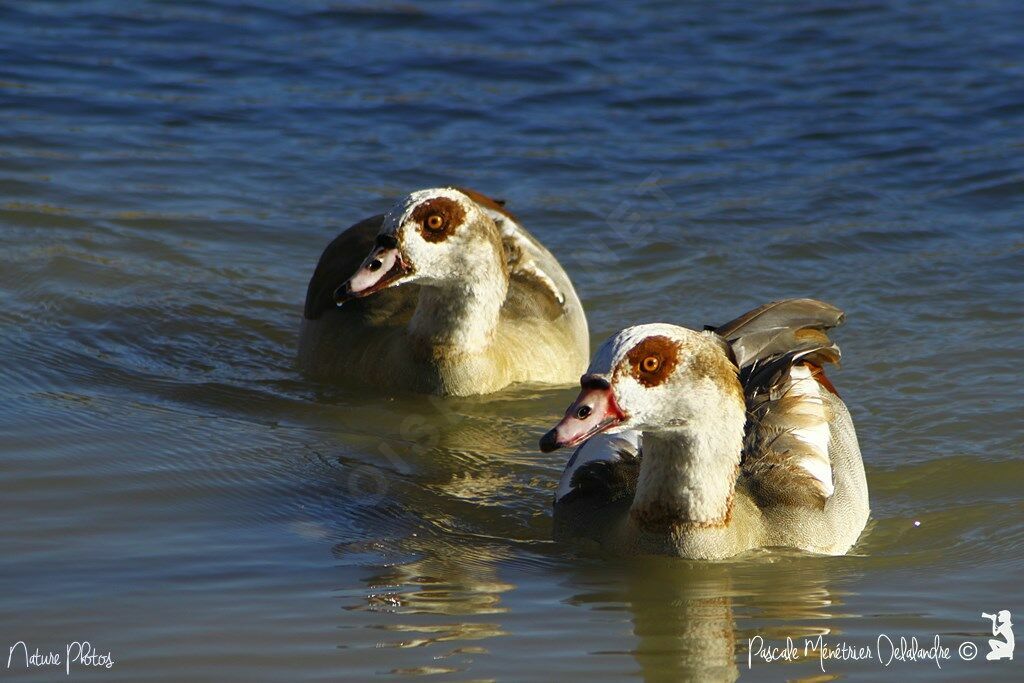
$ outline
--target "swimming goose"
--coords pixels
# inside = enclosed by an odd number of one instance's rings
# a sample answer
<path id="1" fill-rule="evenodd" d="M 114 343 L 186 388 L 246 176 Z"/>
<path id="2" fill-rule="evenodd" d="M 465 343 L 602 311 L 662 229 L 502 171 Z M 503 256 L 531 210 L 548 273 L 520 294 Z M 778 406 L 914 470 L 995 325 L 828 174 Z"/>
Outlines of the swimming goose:
<path id="1" fill-rule="evenodd" d="M 503 204 L 472 190 L 447 187 L 413 192 L 394 205 L 388 213 L 368 218 L 347 229 L 326 247 L 309 284 L 300 334 L 299 366 L 310 375 L 328 379 L 351 379 L 387 388 L 457 396 L 490 393 L 516 382 L 571 383 L 584 371 L 590 350 L 586 318 L 571 282 L 554 256 L 523 228 Z"/>
<path id="2" fill-rule="evenodd" d="M 583 443 L 569 461 L 558 487 L 554 508 L 556 538 L 589 538 L 617 552 L 640 552 L 706 559 L 726 558 L 753 548 L 780 546 L 827 554 L 845 554 L 857 540 L 869 515 L 868 493 L 861 456 L 851 416 L 821 366 L 839 361 L 840 351 L 825 332 L 844 320 L 841 310 L 816 300 L 800 299 L 769 303 L 722 326 L 698 332 L 673 325 L 651 324 L 622 329 L 599 349 L 581 381 L 582 391 L 557 426 L 541 438 L 542 451 Z"/>

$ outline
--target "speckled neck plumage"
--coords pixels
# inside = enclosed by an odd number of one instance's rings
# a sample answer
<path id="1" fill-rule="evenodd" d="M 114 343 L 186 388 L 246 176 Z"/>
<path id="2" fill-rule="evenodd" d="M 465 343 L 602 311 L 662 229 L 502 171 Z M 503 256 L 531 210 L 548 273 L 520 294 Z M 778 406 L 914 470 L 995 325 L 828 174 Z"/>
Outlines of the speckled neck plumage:
<path id="1" fill-rule="evenodd" d="M 464 259 L 465 273 L 455 285 L 424 285 L 414 314 L 409 323 L 409 331 L 412 341 L 433 357 L 466 353 L 480 353 L 493 341 L 501 309 L 508 291 L 508 277 L 499 245 L 480 245 L 473 258 Z"/>
<path id="2" fill-rule="evenodd" d="M 631 518 L 643 531 L 666 532 L 677 526 L 725 526 L 730 520 L 735 483 L 738 475 L 743 433 L 742 417 L 718 423 L 643 433 L 644 452 L 636 493 L 630 513 Z"/>

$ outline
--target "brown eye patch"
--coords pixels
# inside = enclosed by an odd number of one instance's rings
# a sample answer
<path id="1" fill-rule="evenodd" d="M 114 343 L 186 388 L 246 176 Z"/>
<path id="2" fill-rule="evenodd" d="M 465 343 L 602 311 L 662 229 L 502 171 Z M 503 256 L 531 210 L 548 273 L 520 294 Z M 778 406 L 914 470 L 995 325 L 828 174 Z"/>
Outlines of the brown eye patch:
<path id="1" fill-rule="evenodd" d="M 669 377 L 678 363 L 678 344 L 666 336 L 652 336 L 646 338 L 630 350 L 627 355 L 627 360 L 630 374 L 641 384 L 646 387 L 651 387 L 659 385 Z"/>
<path id="2" fill-rule="evenodd" d="M 456 201 L 445 197 L 436 197 L 425 201 L 416 206 L 409 218 L 418 225 L 421 236 L 427 241 L 436 243 L 447 239 L 462 222 L 465 217 L 465 211 Z"/>

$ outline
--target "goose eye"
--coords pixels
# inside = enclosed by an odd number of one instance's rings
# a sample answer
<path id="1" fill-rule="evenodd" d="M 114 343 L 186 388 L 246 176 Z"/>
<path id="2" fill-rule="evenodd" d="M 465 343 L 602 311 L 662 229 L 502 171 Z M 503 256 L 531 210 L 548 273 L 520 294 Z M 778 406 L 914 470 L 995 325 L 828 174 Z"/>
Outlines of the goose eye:
<path id="1" fill-rule="evenodd" d="M 653 335 L 645 339 L 630 350 L 627 355 L 629 372 L 640 384 L 646 387 L 658 386 L 670 378 L 678 363 L 680 346 L 678 342 L 665 336 L 659 335 Z"/>
<path id="2" fill-rule="evenodd" d="M 432 232 L 438 232 L 444 229 L 445 225 L 444 217 L 441 214 L 433 213 L 428 215 L 424 222 L 425 227 Z"/>

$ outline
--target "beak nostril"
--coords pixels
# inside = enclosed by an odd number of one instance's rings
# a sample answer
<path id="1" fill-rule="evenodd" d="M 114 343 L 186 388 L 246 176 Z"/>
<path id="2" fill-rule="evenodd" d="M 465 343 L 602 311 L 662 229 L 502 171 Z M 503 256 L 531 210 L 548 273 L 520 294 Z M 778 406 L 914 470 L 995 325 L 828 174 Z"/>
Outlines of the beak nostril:
<path id="1" fill-rule="evenodd" d="M 579 408 L 576 412 L 577 419 L 583 420 L 590 416 L 592 412 L 592 407 L 584 405 Z"/>
<path id="2" fill-rule="evenodd" d="M 367 269 L 371 272 L 375 272 L 381 268 L 383 264 L 380 259 L 374 259 L 367 265 Z"/>

